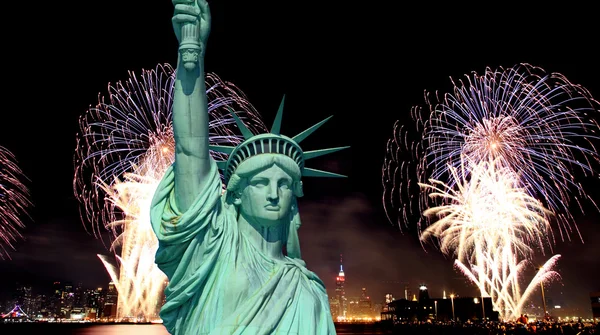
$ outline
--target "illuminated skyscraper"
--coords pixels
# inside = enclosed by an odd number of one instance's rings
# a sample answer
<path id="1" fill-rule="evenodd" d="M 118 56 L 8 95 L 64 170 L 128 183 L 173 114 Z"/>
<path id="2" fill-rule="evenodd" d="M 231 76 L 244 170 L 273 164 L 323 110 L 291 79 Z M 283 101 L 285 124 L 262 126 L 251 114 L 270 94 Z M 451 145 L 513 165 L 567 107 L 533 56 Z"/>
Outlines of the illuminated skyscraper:
<path id="1" fill-rule="evenodd" d="M 419 301 L 422 302 L 430 299 L 428 292 L 427 286 L 425 284 L 421 284 L 419 288 Z"/>
<path id="2" fill-rule="evenodd" d="M 23 286 L 21 285 L 17 287 L 17 293 L 15 298 L 15 304 L 20 306 L 21 310 L 26 314 L 30 314 L 34 312 L 33 307 L 34 307 L 34 303 L 32 295 L 32 286 Z"/>
<path id="3" fill-rule="evenodd" d="M 345 317 L 347 312 L 346 298 L 344 286 L 345 282 L 345 275 L 343 270 L 342 255 L 340 255 L 340 270 L 338 275 L 336 279 L 336 288 L 335 290 L 336 294 L 336 298 L 338 302 L 338 317 Z"/>
<path id="4" fill-rule="evenodd" d="M 114 319 L 117 314 L 118 292 L 114 282 L 110 281 L 108 285 L 108 290 L 107 290 L 103 308 L 102 316 L 109 319 Z"/>
<path id="5" fill-rule="evenodd" d="M 337 320 L 338 315 L 340 315 L 339 308 L 339 300 L 334 296 L 330 296 L 329 299 L 329 303 L 331 315 L 334 322 L 338 321 Z"/>
<path id="6" fill-rule="evenodd" d="M 370 297 L 368 296 L 366 288 L 362 288 L 361 295 L 359 302 L 359 315 L 362 317 L 371 317 L 373 313 L 372 304 Z"/>
<path id="7" fill-rule="evenodd" d="M 389 311 L 388 306 L 391 302 L 395 300 L 392 294 L 390 293 L 386 294 L 383 302 L 381 311 L 383 312 L 387 312 Z"/>

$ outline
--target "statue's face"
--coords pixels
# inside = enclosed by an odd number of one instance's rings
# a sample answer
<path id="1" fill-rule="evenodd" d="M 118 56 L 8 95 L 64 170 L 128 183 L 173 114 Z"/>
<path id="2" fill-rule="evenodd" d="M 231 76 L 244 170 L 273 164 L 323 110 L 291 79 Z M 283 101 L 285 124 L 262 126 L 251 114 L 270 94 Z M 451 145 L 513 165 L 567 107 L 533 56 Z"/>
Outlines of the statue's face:
<path id="1" fill-rule="evenodd" d="M 276 165 L 273 166 L 263 171 L 256 174 L 248 179 L 248 183 L 241 193 L 239 210 L 240 214 L 246 218 L 246 220 L 255 222 L 262 226 L 271 227 L 287 220 L 289 222 L 290 211 L 293 198 L 292 185 L 292 178 L 286 172 Z"/>

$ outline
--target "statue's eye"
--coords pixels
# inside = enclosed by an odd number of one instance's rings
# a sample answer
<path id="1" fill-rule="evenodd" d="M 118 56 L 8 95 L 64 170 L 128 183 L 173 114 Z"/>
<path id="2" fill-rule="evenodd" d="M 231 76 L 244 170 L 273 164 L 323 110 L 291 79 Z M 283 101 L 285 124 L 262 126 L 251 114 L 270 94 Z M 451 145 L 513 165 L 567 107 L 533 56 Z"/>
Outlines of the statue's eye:
<path id="1" fill-rule="evenodd" d="M 257 187 L 263 187 L 268 185 L 268 179 L 258 178 L 256 179 L 251 180 L 251 185 Z"/>
<path id="2" fill-rule="evenodd" d="M 291 184 L 292 183 L 288 180 L 283 180 L 279 181 L 279 187 L 285 189 L 289 189 Z"/>

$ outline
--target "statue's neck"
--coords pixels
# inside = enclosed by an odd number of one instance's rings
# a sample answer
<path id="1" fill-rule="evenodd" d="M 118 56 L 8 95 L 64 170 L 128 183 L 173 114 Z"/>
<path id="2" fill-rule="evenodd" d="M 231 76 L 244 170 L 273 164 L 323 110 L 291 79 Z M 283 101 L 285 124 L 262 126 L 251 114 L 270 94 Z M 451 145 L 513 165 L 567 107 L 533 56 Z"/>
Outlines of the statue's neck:
<path id="1" fill-rule="evenodd" d="M 238 219 L 238 226 L 241 234 L 247 238 L 252 245 L 258 249 L 265 255 L 274 260 L 280 260 L 284 258 L 283 251 L 283 241 L 285 241 L 287 233 L 287 226 L 290 225 L 283 222 L 272 227 L 266 227 L 245 218 L 241 214 Z"/>

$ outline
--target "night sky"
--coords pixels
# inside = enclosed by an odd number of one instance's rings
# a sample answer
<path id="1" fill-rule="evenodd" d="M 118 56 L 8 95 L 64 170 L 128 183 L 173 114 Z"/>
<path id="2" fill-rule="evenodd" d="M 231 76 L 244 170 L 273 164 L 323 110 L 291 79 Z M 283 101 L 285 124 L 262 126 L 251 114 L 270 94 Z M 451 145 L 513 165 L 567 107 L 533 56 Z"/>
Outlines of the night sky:
<path id="1" fill-rule="evenodd" d="M 270 126 L 283 94 L 287 95 L 281 133 L 292 136 L 330 115 L 335 116 L 302 144 L 304 150 L 350 145 L 351 149 L 309 161 L 307 167 L 326 169 L 350 176 L 346 179 L 304 178 L 305 195 L 299 202 L 303 224 L 300 233 L 302 252 L 308 267 L 321 277 L 332 294 L 342 253 L 349 296 L 358 296 L 362 286 L 378 301 L 388 292 L 400 298 L 407 283 L 415 293 L 422 282 L 428 285 L 432 297 L 440 297 L 443 290 L 465 296 L 476 293 L 474 286 L 452 268 L 452 261 L 430 247 L 422 248 L 414 231 L 401 231 L 385 218 L 381 202 L 382 190 L 381 171 L 386 145 L 396 120 L 409 122 L 410 107 L 424 104 L 423 91 L 450 91 L 450 77 L 458 78 L 473 71 L 483 72 L 486 67 L 511 66 L 523 62 L 539 66 L 550 72 L 560 72 L 571 81 L 584 86 L 600 99 L 600 88 L 597 46 L 599 32 L 590 7 L 541 9 L 436 7 L 433 3 L 390 5 L 391 1 L 347 2 L 330 1 L 328 6 L 311 2 L 249 2 L 212 0 L 211 5 L 213 18 L 205 69 L 238 86 Z M 1 144 L 15 154 L 27 177 L 35 206 L 23 232 L 25 239 L 11 255 L 13 259 L 0 262 L 0 286 L 10 288 L 16 280 L 35 283 L 57 280 L 79 282 L 91 287 L 107 284 L 110 279 L 96 254 L 111 254 L 105 246 L 85 231 L 72 188 L 74 153 L 78 119 L 106 88 L 108 83 L 126 79 L 128 70 L 153 69 L 158 63 L 176 63 L 177 43 L 171 27 L 172 3 L 167 0 L 146 2 L 109 0 L 72 6 L 65 3 L 43 2 L 37 10 L 18 8 L 3 11 L 3 32 L 4 78 Z M 548 298 L 589 311 L 589 292 L 600 290 L 599 215 L 592 210 L 585 214 L 575 213 L 584 243 L 575 234 L 572 241 L 558 241 L 553 252 L 563 254 L 558 268 L 564 280 L 549 287 Z M 600 202 L 597 177 L 587 190 Z"/>

